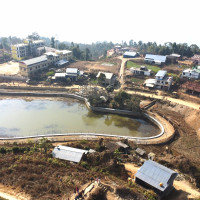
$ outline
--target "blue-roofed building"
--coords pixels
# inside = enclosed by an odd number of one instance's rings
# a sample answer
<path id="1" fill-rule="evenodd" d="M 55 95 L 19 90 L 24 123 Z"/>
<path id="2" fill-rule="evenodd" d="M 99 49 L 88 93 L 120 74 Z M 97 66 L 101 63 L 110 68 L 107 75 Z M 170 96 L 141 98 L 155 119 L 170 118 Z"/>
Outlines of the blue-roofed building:
<path id="1" fill-rule="evenodd" d="M 136 177 L 135 180 L 138 184 L 148 187 L 153 188 L 154 191 L 162 197 L 165 196 L 167 196 L 173 188 L 173 182 L 176 177 L 178 174 L 178 173 L 162 165 L 151 160 L 148 160 L 144 162 L 144 163 L 137 172 L 135 176 Z"/>
<path id="2" fill-rule="evenodd" d="M 136 52 L 131 52 L 127 51 L 123 54 L 123 58 L 134 58 L 140 55 Z"/>
<path id="3" fill-rule="evenodd" d="M 154 64 L 161 65 L 165 64 L 166 60 L 166 56 L 158 55 L 146 54 L 145 59 L 144 58 L 145 63 Z"/>

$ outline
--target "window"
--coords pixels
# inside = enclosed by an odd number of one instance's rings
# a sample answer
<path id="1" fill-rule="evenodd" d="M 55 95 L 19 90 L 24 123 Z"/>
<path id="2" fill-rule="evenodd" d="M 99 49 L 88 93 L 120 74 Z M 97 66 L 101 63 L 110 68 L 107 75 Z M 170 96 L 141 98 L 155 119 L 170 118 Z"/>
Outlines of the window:
<path id="1" fill-rule="evenodd" d="M 33 68 L 30 68 L 30 72 L 32 69 Z"/>
<path id="2" fill-rule="evenodd" d="M 185 75 L 185 72 L 183 72 L 183 75 Z"/>

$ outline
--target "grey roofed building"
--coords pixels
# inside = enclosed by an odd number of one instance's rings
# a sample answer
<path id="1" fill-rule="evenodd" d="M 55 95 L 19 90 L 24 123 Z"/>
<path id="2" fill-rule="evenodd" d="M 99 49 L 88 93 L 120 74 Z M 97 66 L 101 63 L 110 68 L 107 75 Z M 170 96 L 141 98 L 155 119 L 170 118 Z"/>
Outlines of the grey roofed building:
<path id="1" fill-rule="evenodd" d="M 67 68 L 66 70 L 66 74 L 73 75 L 77 75 L 78 73 L 78 68 Z"/>
<path id="2" fill-rule="evenodd" d="M 115 85 L 116 78 L 113 73 L 99 71 L 96 77 L 97 78 L 102 74 L 106 75 L 105 76 L 105 84 L 114 85 Z"/>
<path id="3" fill-rule="evenodd" d="M 144 61 L 152 64 L 156 64 L 160 65 L 165 63 L 166 61 L 166 56 L 158 55 L 146 54 Z"/>
<path id="4" fill-rule="evenodd" d="M 178 173 L 162 165 L 151 160 L 146 160 L 142 166 L 140 167 L 135 176 L 136 178 L 136 183 L 142 184 L 143 183 L 148 185 L 156 189 L 156 192 L 160 194 L 162 196 L 167 195 L 173 188 L 173 182 L 176 177 L 178 174 Z"/>
<path id="5" fill-rule="evenodd" d="M 123 58 L 134 58 L 138 56 L 138 53 L 136 52 L 131 52 L 127 51 L 123 54 Z"/>
<path id="6" fill-rule="evenodd" d="M 155 76 L 156 78 L 160 79 L 164 78 L 164 77 L 167 73 L 167 71 L 163 70 L 159 70 Z"/>
<path id="7" fill-rule="evenodd" d="M 65 60 L 67 59 L 63 59 L 58 61 L 55 63 L 55 65 L 60 66 L 67 64 L 69 61 Z"/>
<path id="8" fill-rule="evenodd" d="M 47 60 L 47 59 L 46 55 L 44 55 L 42 56 L 30 59 L 23 61 L 19 62 L 22 63 L 23 63 L 27 65 L 28 66 L 35 65 L 33 64 L 38 64 L 44 62 L 48 61 Z"/>
<path id="9" fill-rule="evenodd" d="M 83 154 L 87 154 L 88 152 L 89 151 L 85 150 L 69 147 L 67 146 L 60 146 L 62 145 L 55 147 L 52 153 L 53 157 L 61 159 L 79 163 L 82 158 Z"/>

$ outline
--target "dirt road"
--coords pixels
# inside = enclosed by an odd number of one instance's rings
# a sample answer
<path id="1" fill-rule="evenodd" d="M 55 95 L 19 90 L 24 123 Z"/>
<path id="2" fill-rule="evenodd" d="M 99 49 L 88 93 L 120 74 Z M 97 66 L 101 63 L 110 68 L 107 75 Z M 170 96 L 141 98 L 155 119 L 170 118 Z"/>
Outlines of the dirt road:
<path id="1" fill-rule="evenodd" d="M 196 103 L 191 102 L 179 99 L 172 98 L 172 97 L 157 95 L 143 92 L 133 91 L 125 91 L 130 94 L 135 94 L 148 97 L 151 97 L 155 99 L 160 99 L 167 100 L 173 103 L 176 103 L 182 105 L 187 106 L 194 109 L 198 110 L 200 109 L 200 105 Z"/>

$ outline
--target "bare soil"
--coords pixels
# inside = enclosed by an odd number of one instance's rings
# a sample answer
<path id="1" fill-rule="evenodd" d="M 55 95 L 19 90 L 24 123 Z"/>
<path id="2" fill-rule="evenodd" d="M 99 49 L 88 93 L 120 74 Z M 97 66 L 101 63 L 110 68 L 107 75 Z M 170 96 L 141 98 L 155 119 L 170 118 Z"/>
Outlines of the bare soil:
<path id="1" fill-rule="evenodd" d="M 13 62 L 11 61 L 6 63 L 0 64 L 0 72 L 1 76 L 2 74 L 9 75 L 15 75 L 19 73 L 19 63 L 17 62 Z"/>
<path id="2" fill-rule="evenodd" d="M 73 63 L 71 63 L 68 67 L 74 68 L 78 68 L 80 70 L 87 72 L 94 72 L 103 71 L 113 73 L 117 75 L 119 71 L 121 62 L 120 60 L 116 58 L 111 58 L 113 59 L 106 59 L 102 61 L 97 62 L 87 61 L 77 61 Z M 101 65 L 104 63 L 112 63 L 113 65 L 114 66 L 109 66 Z"/>

